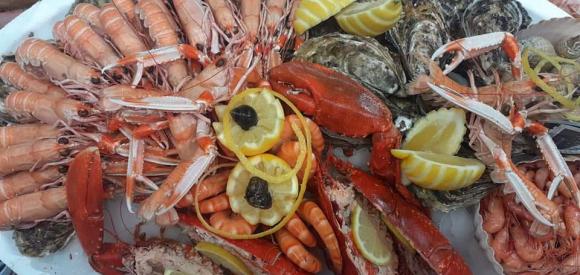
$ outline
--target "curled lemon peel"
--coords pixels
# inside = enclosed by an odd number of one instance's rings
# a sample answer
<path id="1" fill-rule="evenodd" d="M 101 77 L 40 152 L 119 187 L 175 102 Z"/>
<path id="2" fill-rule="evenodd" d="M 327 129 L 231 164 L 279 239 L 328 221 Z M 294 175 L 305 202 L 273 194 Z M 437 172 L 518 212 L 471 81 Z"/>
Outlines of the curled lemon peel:
<path id="1" fill-rule="evenodd" d="M 569 109 L 574 109 L 579 105 L 580 101 L 576 100 L 576 102 L 558 92 L 555 88 L 549 85 L 540 78 L 538 74 L 544 66 L 549 63 L 559 71 L 562 69 L 561 63 L 566 63 L 574 65 L 580 71 L 580 65 L 573 60 L 555 56 L 550 56 L 534 48 L 525 48 L 522 54 L 522 63 L 524 71 L 533 82 L 544 91 L 553 98 L 565 107 Z M 529 61 L 529 53 L 530 51 L 542 58 L 538 65 L 534 68 L 531 67 Z M 569 91 L 573 91 L 568 95 L 572 94 L 574 89 L 572 81 L 566 76 L 564 76 L 566 83 L 566 87 Z"/>
<path id="2" fill-rule="evenodd" d="M 312 154 L 311 143 L 311 135 L 307 127 L 306 121 L 301 113 L 291 101 L 274 91 L 266 90 L 276 97 L 286 103 L 297 116 L 304 131 L 305 136 L 295 123 L 291 124 L 292 128 L 298 139 L 301 151 L 298 161 L 294 169 L 284 175 L 291 175 L 287 178 L 289 179 L 296 174 L 302 165 L 305 158 L 306 160 L 306 165 L 298 196 L 288 214 L 277 224 L 269 229 L 259 233 L 253 234 L 234 234 L 220 230 L 210 225 L 205 219 L 199 210 L 198 192 L 197 191 L 199 184 L 196 185 L 196 190 L 194 198 L 194 202 L 196 214 L 199 220 L 204 227 L 211 232 L 225 238 L 234 239 L 255 239 L 267 236 L 273 234 L 282 228 L 292 217 L 302 202 L 307 186 L 308 179 L 310 175 L 310 170 L 312 166 L 312 159 L 305 156 Z M 259 172 L 266 175 L 266 178 L 254 173 L 254 175 L 262 178 L 268 181 L 271 177 L 251 165 L 245 156 L 240 152 L 238 147 L 232 147 L 236 148 L 235 155 L 241 154 L 247 163 L 242 162 L 242 157 L 240 161 L 249 172 L 253 174 L 252 170 Z M 231 141 L 231 134 L 228 130 L 231 122 L 230 116 L 224 115 L 224 133 L 226 142 Z M 232 98 L 232 102 L 235 98 L 234 104 L 242 96 L 264 90 L 258 87 L 253 89 L 249 89 Z M 225 113 L 228 115 L 232 105 L 230 101 Z M 252 169 L 247 169 L 249 165 Z M 296 173 L 292 174 L 295 169 Z"/>

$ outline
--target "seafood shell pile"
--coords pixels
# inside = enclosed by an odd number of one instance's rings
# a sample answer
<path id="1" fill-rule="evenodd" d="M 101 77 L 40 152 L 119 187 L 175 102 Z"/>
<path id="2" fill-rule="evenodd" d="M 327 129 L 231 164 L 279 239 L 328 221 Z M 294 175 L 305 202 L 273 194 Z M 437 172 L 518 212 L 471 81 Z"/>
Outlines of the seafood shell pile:
<path id="1" fill-rule="evenodd" d="M 475 236 L 497 272 L 508 274 L 580 274 L 580 141 L 580 65 L 578 19 L 554 19 L 533 25 L 524 7 L 517 0 L 368 0 L 116 0 L 108 1 L 77 1 L 67 16 L 53 25 L 51 41 L 28 36 L 0 65 L 0 230 L 10 231 L 21 254 L 41 258 L 64 248 L 73 237 L 79 240 L 88 264 L 100 274 L 422 274 L 477 274 L 431 219 L 431 209 L 446 211 L 475 206 Z M 121 212 L 106 211 L 104 203 L 116 199 L 141 223 L 132 228 L 119 224 L 105 225 L 105 221 Z M 149 236 L 139 230 L 144 223 L 160 227 L 161 236 Z M 185 243 L 164 237 L 166 229 L 178 229 Z M 118 228 L 133 233 L 129 241 L 117 237 Z"/>

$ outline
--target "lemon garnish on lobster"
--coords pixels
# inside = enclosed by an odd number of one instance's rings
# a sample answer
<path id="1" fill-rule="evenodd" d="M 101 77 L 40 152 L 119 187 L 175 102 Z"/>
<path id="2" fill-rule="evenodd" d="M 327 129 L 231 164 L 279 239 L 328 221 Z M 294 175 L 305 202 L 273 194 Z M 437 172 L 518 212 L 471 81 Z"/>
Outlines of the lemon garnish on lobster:
<path id="1" fill-rule="evenodd" d="M 290 212 L 299 192 L 299 187 L 296 175 L 287 181 L 279 183 L 273 183 L 256 176 L 245 169 L 243 164 L 238 163 L 231 172 L 228 179 L 226 191 L 232 211 L 241 215 L 245 220 L 254 225 L 260 223 L 267 225 L 272 226 L 279 222 L 284 216 Z M 273 177 L 287 173 L 293 169 L 279 157 L 269 154 L 262 154 L 248 158 L 250 165 Z"/>
<path id="2" fill-rule="evenodd" d="M 371 220 L 370 216 L 360 205 L 356 204 L 351 215 L 351 223 L 354 242 L 357 248 L 364 258 L 377 265 L 384 265 L 389 263 L 393 259 L 392 254 L 392 247 L 387 244 L 384 236 L 381 235 L 376 226 Z"/>
<path id="3" fill-rule="evenodd" d="M 302 0 L 299 5 L 298 9 L 296 11 L 293 24 L 295 30 L 298 34 L 302 34 L 309 29 L 317 25 L 321 22 L 336 14 L 341 10 L 356 1 L 354 0 Z"/>
<path id="4" fill-rule="evenodd" d="M 234 142 L 244 155 L 252 156 L 263 153 L 271 149 L 279 139 L 283 128 L 284 118 L 284 112 L 281 103 L 270 93 L 265 90 L 257 93 L 249 93 L 236 103 L 236 106 L 229 106 L 231 109 L 230 115 L 233 121 L 230 128 L 232 140 L 227 140 L 223 130 L 224 124 L 221 122 L 214 122 L 213 126 L 217 134 L 218 140 L 232 151 L 231 147 Z M 220 121 L 223 121 L 225 107 L 216 108 L 216 113 Z"/>
<path id="5" fill-rule="evenodd" d="M 375 36 L 384 33 L 394 26 L 397 23 L 401 16 L 402 10 L 402 5 L 401 0 L 373 0 L 371 1 L 355 2 L 344 9 L 335 16 L 338 23 L 341 28 L 348 33 L 363 36 Z"/>
<path id="6" fill-rule="evenodd" d="M 460 148 L 461 143 L 466 132 L 466 116 L 464 110 L 453 108 L 448 109 L 443 108 L 431 112 L 416 122 L 414 127 L 408 133 L 401 148 L 407 150 L 422 151 L 450 155 L 456 154 Z"/>
<path id="7" fill-rule="evenodd" d="M 485 166 L 479 160 L 465 158 L 443 154 L 394 149 L 390 151 L 394 157 L 402 160 L 401 169 L 404 175 L 415 184 L 427 189 L 440 190 L 446 191 L 459 189 L 470 185 L 479 179 L 485 170 Z"/>
<path id="8" fill-rule="evenodd" d="M 207 242 L 200 242 L 194 247 L 197 251 L 213 260 L 214 262 L 219 264 L 224 267 L 230 271 L 234 274 L 239 275 L 248 275 L 252 274 L 252 273 L 242 260 L 239 259 L 223 248 L 215 244 Z"/>

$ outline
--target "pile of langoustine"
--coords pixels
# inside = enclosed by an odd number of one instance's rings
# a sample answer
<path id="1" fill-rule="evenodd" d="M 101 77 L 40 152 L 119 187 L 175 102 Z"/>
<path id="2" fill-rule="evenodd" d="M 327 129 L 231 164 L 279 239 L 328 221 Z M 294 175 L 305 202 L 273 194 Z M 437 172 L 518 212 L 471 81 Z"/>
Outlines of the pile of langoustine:
<path id="1" fill-rule="evenodd" d="M 217 264 L 188 246 L 165 240 L 135 240 L 136 245 L 104 242 L 104 201 L 123 193 L 130 212 L 138 205 L 138 217 L 166 226 L 181 226 L 198 245 L 220 245 L 243 271 L 255 273 L 314 273 L 320 271 L 323 263 L 311 253 L 311 248 L 323 246 L 330 268 L 336 273 L 470 274 L 469 268 L 431 221 L 425 209 L 401 182 L 399 162 L 389 151 L 401 145 L 401 136 L 385 103 L 363 86 L 347 76 L 316 64 L 298 61 L 283 62 L 286 54 L 300 47 L 303 37 L 296 35 L 291 23 L 299 1 L 241 1 L 239 6 L 228 1 L 212 0 L 205 1 L 117 0 L 100 8 L 86 4 L 76 6 L 72 15 L 54 25 L 55 44 L 33 38 L 25 39 L 16 51 L 16 63 L 4 63 L 0 69 L 0 78 L 20 90 L 8 94 L 3 106 L 18 124 L 2 128 L 2 196 L 0 222 L 2 228 L 29 227 L 42 220 L 71 221 L 94 270 L 106 274 L 132 273 L 147 274 L 164 272 L 159 267 L 197 274 L 223 272 Z M 513 36 L 502 32 L 467 38 L 444 45 L 432 55 L 433 62 L 448 51 L 460 52 L 444 72 L 431 63 L 430 75 L 415 82 L 418 93 L 426 89 L 481 118 L 501 130 L 497 135 L 514 135 L 525 129 L 536 136 L 551 169 L 562 178 L 562 188 L 570 188 L 567 203 L 579 203 L 577 184 L 542 125 L 528 119 L 514 108 L 510 121 L 494 109 L 465 95 L 471 93 L 445 76 L 463 60 L 474 57 L 482 51 L 502 46 L 512 61 L 514 79 L 522 75 L 519 52 Z M 497 141 L 475 127 L 471 133 L 491 155 L 490 162 L 503 173 L 538 225 L 572 229 L 574 222 L 556 223 L 555 211 L 513 165 Z M 318 126 L 344 136 L 372 139 L 369 172 L 365 172 L 334 156 Z M 353 231 L 355 217 L 366 213 L 387 253 L 384 259 L 368 258 Z M 244 134 L 258 128 L 263 147 L 241 144 Z M 275 138 L 267 137 L 266 121 L 279 132 Z"/>
<path id="2" fill-rule="evenodd" d="M 335 273 L 368 272 L 372 273 L 421 268 L 444 274 L 468 274 L 468 267 L 398 180 L 397 165 L 387 149 L 397 147 L 401 137 L 393 125 L 388 108 L 364 87 L 347 77 L 318 65 L 300 62 L 282 63 L 282 53 L 291 45 L 300 43 L 287 23 L 295 1 L 267 1 L 264 6 L 249 0 L 236 7 L 225 1 L 173 1 L 169 7 L 163 1 L 143 0 L 135 4 L 131 1 L 115 1 L 100 8 L 80 3 L 68 17 L 54 26 L 55 44 L 35 38 L 24 39 L 15 54 L 17 63 L 5 62 L 0 69 L 2 80 L 18 89 L 5 97 L 4 108 L 18 124 L 2 127 L 2 196 L 0 223 L 3 228 L 29 227 L 42 220 L 70 220 L 94 270 L 106 274 L 152 272 L 143 250 L 171 255 L 194 264 L 187 272 L 220 273 L 218 266 L 186 246 L 162 240 L 136 240 L 136 245 L 121 243 L 104 243 L 104 201 L 123 191 L 130 212 L 135 200 L 139 205 L 139 217 L 166 226 L 178 224 L 187 229 L 195 240 L 218 244 L 237 257 L 254 273 L 300 273 L 321 271 L 321 262 L 306 247 L 324 246 Z M 271 152 L 297 165 L 290 171 L 276 177 L 252 177 L 254 194 L 260 209 L 276 204 L 277 195 L 264 194 L 264 178 L 277 182 L 291 181 L 290 207 L 281 206 L 281 217 L 259 226 L 232 212 L 224 194 L 226 179 L 231 171 L 250 169 L 255 156 L 240 162 L 232 169 L 240 151 L 217 142 L 210 122 L 216 120 L 213 110 L 220 102 L 229 102 L 226 112 L 232 112 L 231 103 L 243 95 L 264 97 L 269 100 L 282 100 L 287 108 L 296 104 L 301 111 L 314 117 L 314 121 L 306 119 L 295 107 L 294 114 L 275 122 L 286 126 L 287 139 Z M 356 248 L 349 229 L 351 206 L 355 200 L 367 211 L 375 212 L 375 219 L 382 215 L 399 235 L 400 241 L 395 241 L 385 227 L 381 231 L 392 253 L 384 264 L 376 265 L 365 259 Z M 371 170 L 375 177 L 330 156 L 322 158 L 324 142 L 316 123 L 350 137 L 374 136 Z M 360 96 L 377 109 L 369 110 L 364 104 L 344 106 L 340 112 L 328 105 L 330 100 L 355 103 Z M 311 93 L 311 104 L 291 91 L 298 87 Z M 313 197 L 303 201 L 306 183 L 311 177 Z M 235 123 L 248 120 L 248 111 L 241 108 Z M 172 256 L 172 262 L 163 267 L 181 270 Z M 401 253 L 400 260 L 394 250 L 406 251 L 410 248 L 420 253 Z M 297 173 L 302 164 L 313 168 Z M 245 93 L 239 92 L 252 87 L 262 87 Z M 264 236 L 274 233 L 275 241 Z M 305 223 L 316 231 L 316 238 Z"/>

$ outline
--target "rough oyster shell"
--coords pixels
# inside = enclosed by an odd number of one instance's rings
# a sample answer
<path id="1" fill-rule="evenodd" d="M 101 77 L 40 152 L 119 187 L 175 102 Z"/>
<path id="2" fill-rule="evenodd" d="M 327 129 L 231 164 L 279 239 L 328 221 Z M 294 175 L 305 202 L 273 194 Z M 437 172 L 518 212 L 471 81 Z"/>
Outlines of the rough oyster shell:
<path id="1" fill-rule="evenodd" d="M 531 18 L 524 7 L 517 0 L 478 0 L 471 3 L 465 10 L 462 16 L 462 23 L 466 36 L 474 36 L 492 32 L 504 31 L 514 33 L 527 27 L 531 22 Z"/>
<path id="2" fill-rule="evenodd" d="M 438 3 L 430 0 L 421 0 L 416 6 L 410 0 L 404 2 L 403 13 L 401 19 L 394 28 L 389 31 L 388 35 L 402 58 L 402 62 L 404 66 L 409 79 L 414 79 L 417 75 L 427 74 L 430 60 L 432 55 L 438 48 L 446 43 L 450 40 L 443 15 L 441 13 L 442 10 Z"/>
<path id="3" fill-rule="evenodd" d="M 391 95 L 406 96 L 404 85 L 406 81 L 405 75 L 400 68 L 399 62 L 394 60 L 387 48 L 379 44 L 376 40 L 369 38 L 355 36 L 346 34 L 333 33 L 307 40 L 299 49 L 296 53 L 295 59 L 321 64 L 332 69 L 350 76 L 371 90 L 381 98 L 385 98 Z"/>
<path id="4" fill-rule="evenodd" d="M 18 249 L 21 254 L 31 257 L 44 257 L 61 249 L 67 245 L 74 233 L 74 229 L 71 222 L 43 221 L 33 227 L 25 229 L 18 229 L 14 231 L 13 238 Z"/>

